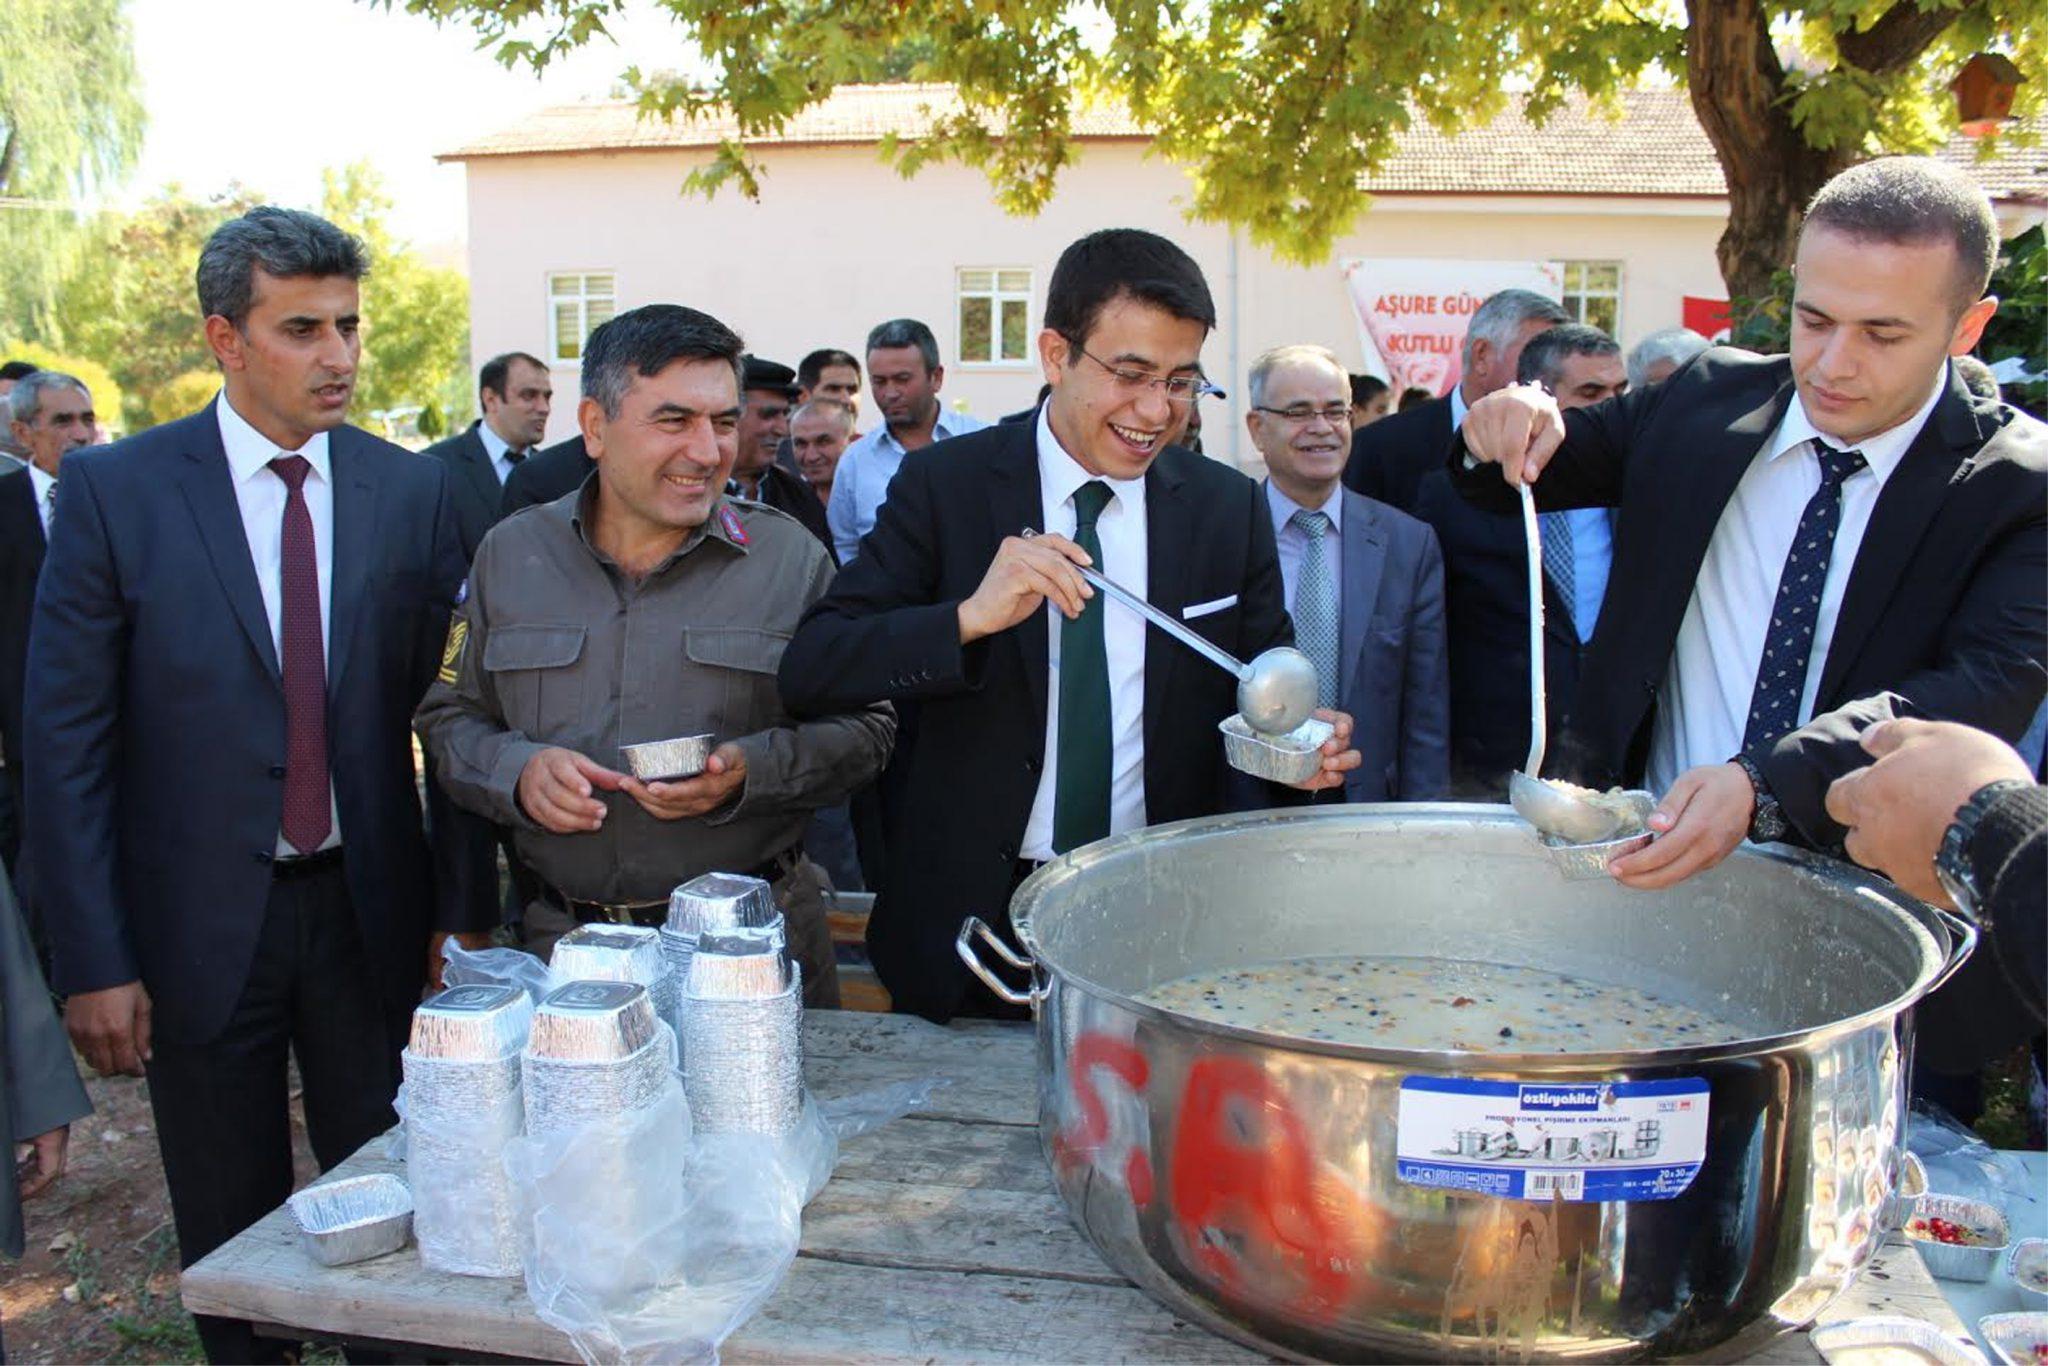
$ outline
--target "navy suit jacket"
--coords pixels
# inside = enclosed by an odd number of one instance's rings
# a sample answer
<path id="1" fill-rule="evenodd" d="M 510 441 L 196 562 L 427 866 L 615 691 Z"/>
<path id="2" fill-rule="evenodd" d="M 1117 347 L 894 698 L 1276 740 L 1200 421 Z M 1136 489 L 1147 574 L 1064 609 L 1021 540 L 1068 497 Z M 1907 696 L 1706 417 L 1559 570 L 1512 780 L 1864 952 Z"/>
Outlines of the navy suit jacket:
<path id="1" fill-rule="evenodd" d="M 22 799 L 22 718 L 28 635 L 35 591 L 45 554 L 45 537 L 29 471 L 24 467 L 0 476 L 0 750 L 8 760 L 5 775 L 19 812 Z"/>
<path id="2" fill-rule="evenodd" d="M 1441 468 L 1452 433 L 1450 396 L 1444 396 L 1423 402 L 1362 427 L 1353 434 L 1351 451 L 1343 477 L 1344 486 L 1405 512 L 1414 513 L 1419 486 L 1427 473 Z"/>
<path id="3" fill-rule="evenodd" d="M 450 494 L 465 560 L 473 560 L 480 541 L 502 516 L 503 490 L 479 432 L 480 419 L 464 431 L 425 448 L 421 453 L 441 460 L 448 469 Z"/>
<path id="4" fill-rule="evenodd" d="M 25 730 L 28 858 L 52 941 L 55 989 L 72 994 L 140 980 L 152 996 L 156 1031 L 178 1041 L 207 1042 L 225 1025 L 246 981 L 268 900 L 283 797 L 285 709 L 279 663 L 212 405 L 199 413 L 67 460 L 31 634 Z M 436 911 L 435 876 L 417 797 L 409 718 L 437 669 L 463 561 L 443 467 L 348 426 L 329 435 L 334 498 L 326 728 L 348 887 L 377 990 L 393 1003 L 417 999 Z"/>

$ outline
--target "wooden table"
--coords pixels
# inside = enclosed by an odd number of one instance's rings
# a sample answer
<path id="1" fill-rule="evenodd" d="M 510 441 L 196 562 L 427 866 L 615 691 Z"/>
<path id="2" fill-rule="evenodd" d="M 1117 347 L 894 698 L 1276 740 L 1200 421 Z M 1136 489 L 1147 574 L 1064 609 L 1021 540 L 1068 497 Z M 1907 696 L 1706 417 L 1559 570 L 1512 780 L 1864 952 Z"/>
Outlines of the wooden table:
<path id="1" fill-rule="evenodd" d="M 1024 1025 L 968 1021 L 943 1028 L 909 1017 L 816 1011 L 806 1020 L 807 1065 L 813 1091 L 825 1100 L 897 1081 L 949 1077 L 925 1111 L 846 1144 L 833 1179 L 804 1213 L 801 1252 L 780 1291 L 722 1349 L 727 1361 L 1250 1361 L 1258 1358 L 1235 1344 L 1174 1316 L 1104 1264 L 1066 1216 L 1038 1147 L 1033 1033 Z M 316 1338 L 429 1345 L 456 1355 L 576 1361 L 568 1340 L 534 1318 L 521 1281 L 456 1277 L 426 1270 L 413 1249 L 350 1267 L 323 1268 L 302 1254 L 288 1212 L 278 1210 L 184 1273 L 181 1293 L 190 1311 L 250 1319 Z M 1822 1322 L 1877 1313 L 1908 1314 L 1967 1337 L 1914 1251 L 1898 1243 L 1885 1248 L 1870 1272 L 1822 1313 Z M 1764 1362 L 1814 1362 L 1819 1358 L 1802 1335 L 1783 1340 L 1753 1359 Z M 347 1160 L 336 1177 L 393 1169 L 380 1139 Z"/>

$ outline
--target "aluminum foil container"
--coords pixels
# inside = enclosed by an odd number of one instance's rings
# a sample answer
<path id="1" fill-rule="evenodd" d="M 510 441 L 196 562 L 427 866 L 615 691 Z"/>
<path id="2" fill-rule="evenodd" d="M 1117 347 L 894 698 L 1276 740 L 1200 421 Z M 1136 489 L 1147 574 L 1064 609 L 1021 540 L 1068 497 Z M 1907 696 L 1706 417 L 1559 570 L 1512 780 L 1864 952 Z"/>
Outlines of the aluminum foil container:
<path id="1" fill-rule="evenodd" d="M 1900 1154 L 1899 1174 L 1896 1187 L 1885 1209 L 1883 1226 L 1887 1231 L 1895 1232 L 1903 1228 L 1914 1212 L 1919 1199 L 1927 1191 L 1927 1179 L 1925 1167 L 1918 1155 L 1903 1150 Z"/>
<path id="2" fill-rule="evenodd" d="M 2036 1302 L 2048 1301 L 2048 1239 L 2029 1238 L 2015 1242 L 2007 1261 L 2008 1274 L 2023 1296 Z"/>
<path id="3" fill-rule="evenodd" d="M 2048 1313 L 2028 1311 L 1993 1314 L 1980 1319 L 1978 1325 L 1979 1332 L 1997 1360 L 2007 1366 L 2033 1366 L 2044 1350 L 2048 1350 Z"/>
<path id="4" fill-rule="evenodd" d="M 558 985 L 580 980 L 635 982 L 647 988 L 657 1016 L 675 1031 L 680 1031 L 680 981 L 665 954 L 661 932 L 648 927 L 589 924 L 580 926 L 559 940 L 550 959 L 550 979 Z"/>
<path id="5" fill-rule="evenodd" d="M 669 1073 L 671 1052 L 667 1032 L 660 1030 L 647 989 L 636 983 L 580 981 L 558 988 L 544 1000 L 536 1014 L 532 1036 L 521 1067 L 527 1131 L 543 1136 L 597 1118 L 641 1109 L 653 1103 Z"/>
<path id="6" fill-rule="evenodd" d="M 535 1014 L 525 1057 L 575 1062 L 618 1061 L 635 1053 L 656 1036 L 656 1017 L 648 991 L 638 983 L 603 981 L 575 981 L 555 989 L 542 1002 Z"/>
<path id="7" fill-rule="evenodd" d="M 801 973 L 762 932 L 727 935 L 708 935 L 699 942 L 684 989 L 684 1051 L 689 1063 L 684 1089 L 697 1133 L 790 1133 L 800 1120 L 802 1100 Z"/>
<path id="8" fill-rule="evenodd" d="M 1614 859 L 1647 846 L 1654 837 L 1646 829 L 1613 839 L 1577 844 L 1570 843 L 1549 835 L 1534 835 L 1555 869 L 1567 880 L 1609 879 L 1607 865 Z M 1628 790 L 1620 795 L 1637 809 L 1640 821 L 1645 822 L 1657 805 L 1654 795 L 1644 790 Z"/>
<path id="9" fill-rule="evenodd" d="M 632 776 L 644 782 L 682 779 L 697 776 L 705 770 L 715 740 L 712 734 L 701 734 L 621 746 L 620 751 Z"/>
<path id="10" fill-rule="evenodd" d="M 673 889 L 665 930 L 693 941 L 706 933 L 780 925 L 780 914 L 768 881 L 746 875 L 715 872 L 704 874 Z"/>
<path id="11" fill-rule="evenodd" d="M 534 1012 L 528 992 L 517 986 L 476 985 L 453 986 L 431 997 L 414 1011 L 407 1053 L 416 1057 L 470 1061 L 515 1057 L 526 1043 Z"/>
<path id="12" fill-rule="evenodd" d="M 1942 1279 L 1979 1282 L 1987 1280 L 2007 1251 L 2010 1238 L 2005 1214 L 1991 1204 L 1950 1195 L 1929 1193 L 1920 1197 L 1912 1218 L 1904 1231 L 1932 1275 Z M 1914 1221 L 1938 1218 L 1982 1232 L 1987 1240 L 1982 1245 L 1956 1245 L 1918 1236 L 1911 1230 Z"/>
<path id="13" fill-rule="evenodd" d="M 1868 1366 L 1917 1358 L 1937 1366 L 1982 1366 L 1982 1359 L 1973 1344 L 1948 1337 L 1931 1323 L 1901 1316 L 1875 1316 L 1840 1321 L 1814 1328 L 1810 1336 L 1813 1347 L 1831 1366 Z"/>
<path id="14" fill-rule="evenodd" d="M 372 1174 L 309 1187 L 293 1194 L 287 1203 L 301 1233 L 301 1244 L 313 1259 L 327 1266 L 346 1265 L 390 1253 L 404 1246 L 411 1232 L 413 1205 L 411 1194 L 404 1182 L 388 1174 Z"/>
<path id="15" fill-rule="evenodd" d="M 1321 767 L 1320 747 L 1334 735 L 1334 724 L 1313 717 L 1294 730 L 1282 736 L 1265 736 L 1253 730 L 1241 715 L 1234 714 L 1217 725 L 1224 739 L 1227 762 L 1233 767 L 1252 776 L 1287 784 L 1299 783 L 1314 777 Z"/>

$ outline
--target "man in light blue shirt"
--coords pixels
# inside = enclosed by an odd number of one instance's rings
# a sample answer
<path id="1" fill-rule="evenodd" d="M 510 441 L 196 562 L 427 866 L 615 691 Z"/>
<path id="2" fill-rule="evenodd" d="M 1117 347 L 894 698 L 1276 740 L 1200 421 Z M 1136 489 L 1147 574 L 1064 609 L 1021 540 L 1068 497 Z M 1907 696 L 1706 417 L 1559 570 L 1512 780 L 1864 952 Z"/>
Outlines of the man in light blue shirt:
<path id="1" fill-rule="evenodd" d="M 837 470 L 827 513 L 834 546 L 842 567 L 857 555 L 861 538 L 872 528 L 889 486 L 907 453 L 945 439 L 976 431 L 990 425 L 976 417 L 946 411 L 938 398 L 945 375 L 930 327 L 914 319 L 895 319 L 876 326 L 868 336 L 867 347 L 870 392 L 885 421 L 846 449 Z"/>

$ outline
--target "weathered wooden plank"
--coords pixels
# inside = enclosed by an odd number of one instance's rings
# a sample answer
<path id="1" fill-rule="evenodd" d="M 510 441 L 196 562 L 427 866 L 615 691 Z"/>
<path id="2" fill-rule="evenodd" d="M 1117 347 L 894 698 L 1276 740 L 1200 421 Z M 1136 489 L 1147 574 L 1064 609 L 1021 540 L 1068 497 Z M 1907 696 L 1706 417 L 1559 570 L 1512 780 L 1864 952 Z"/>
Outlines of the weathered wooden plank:
<path id="1" fill-rule="evenodd" d="M 1048 1189 L 1035 1194 L 955 1185 L 916 1185 L 835 1177 L 804 1212 L 801 1247 L 806 1253 L 870 1265 L 1047 1277 L 1110 1284 L 1129 1283 L 1105 1264 L 1069 1218 L 1059 1198 Z"/>
<path id="2" fill-rule="evenodd" d="M 1970 1333 L 1947 1300 L 1915 1249 L 1897 1239 L 1882 1246 L 1865 1273 L 1818 1313 L 1814 1326 L 1873 1316 L 1903 1316 L 1928 1322 L 1946 1335 L 1970 1343 Z M 1812 1345 L 1809 1334 L 1803 1332 L 1782 1339 L 1747 1360 L 1770 1366 L 1806 1366 L 1823 1360 Z"/>
<path id="3" fill-rule="evenodd" d="M 805 1038 L 807 1073 L 819 1099 L 829 1099 L 888 1084 L 943 1078 L 950 1083 L 936 1091 L 925 1114 L 964 1121 L 1035 1125 L 1038 1107 L 1034 1033 L 1028 1024 L 977 1021 L 938 1026 L 914 1017 L 869 1015 L 843 1011 L 808 1014 Z"/>
<path id="4" fill-rule="evenodd" d="M 833 1181 L 845 1179 L 884 1181 L 923 1186 L 974 1186 L 1041 1194 L 1052 1190 L 1036 1127 L 982 1124 L 922 1116 L 920 1111 L 902 1121 L 844 1143 Z"/>

